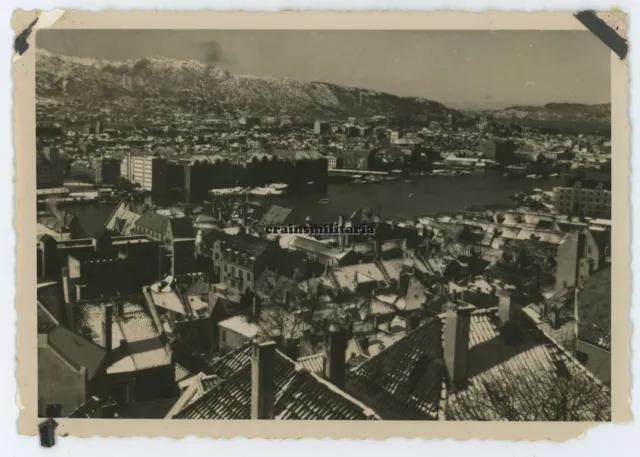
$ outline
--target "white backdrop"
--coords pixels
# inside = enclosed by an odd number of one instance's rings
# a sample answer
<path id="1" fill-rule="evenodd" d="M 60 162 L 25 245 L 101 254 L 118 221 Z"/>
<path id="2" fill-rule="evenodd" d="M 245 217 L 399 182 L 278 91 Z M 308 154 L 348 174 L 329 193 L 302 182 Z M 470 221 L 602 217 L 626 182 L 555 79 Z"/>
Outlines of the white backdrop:
<path id="1" fill-rule="evenodd" d="M 539 443 L 478 441 L 456 442 L 452 440 L 432 441 L 395 439 L 384 441 L 354 441 L 308 440 L 273 441 L 240 439 L 226 440 L 199 439 L 192 437 L 181 440 L 132 438 L 86 439 L 56 437 L 56 445 L 50 449 L 40 448 L 38 437 L 22 437 L 17 435 L 17 419 L 15 367 L 15 263 L 16 241 L 13 224 L 14 194 L 13 98 L 12 61 L 14 36 L 9 24 L 12 11 L 17 8 L 47 10 L 57 8 L 95 10 L 116 8 L 200 10 L 205 9 L 275 11 L 286 9 L 347 10 L 391 9 L 402 10 L 436 10 L 441 9 L 479 11 L 488 9 L 519 10 L 557 10 L 574 11 L 584 9 L 606 10 L 615 6 L 629 14 L 629 31 L 630 52 L 626 60 L 630 63 L 632 148 L 631 170 L 640 169 L 640 156 L 635 147 L 640 139 L 640 128 L 635 128 L 634 119 L 640 119 L 640 105 L 633 91 L 634 82 L 639 75 L 640 58 L 633 45 L 640 42 L 640 29 L 636 28 L 636 20 L 640 23 L 640 3 L 636 0 L 620 0 L 616 2 L 568 0 L 453 0 L 443 1 L 399 0 L 395 2 L 380 0 L 287 0 L 220 0 L 213 2 L 193 0 L 156 1 L 152 0 L 67 0 L 63 1 L 1 0 L 0 9 L 5 24 L 0 29 L 0 67 L 0 108 L 0 141 L 3 147 L 0 151 L 0 228 L 3 244 L 0 250 L 0 365 L 3 369 L 0 379 L 0 451 L 2 455 L 21 456 L 30 455 L 111 457 L 115 455 L 134 456 L 174 457 L 180 455 L 287 457 L 291 456 L 322 457 L 335 455 L 398 456 L 421 455 L 456 456 L 573 456 L 640 455 L 640 426 L 637 421 L 629 426 L 604 425 L 592 430 L 583 438 L 560 445 L 546 442 Z M 632 206 L 632 271 L 640 271 L 638 232 L 638 210 Z M 632 412 L 636 418 L 640 411 L 639 386 L 635 375 L 640 373 L 640 363 L 637 356 L 632 362 L 633 389 L 632 394 Z M 637 324 L 640 314 L 636 279 L 633 295 L 632 321 Z M 632 203 L 640 194 L 635 177 L 632 173 Z M 640 337 L 636 331 L 632 338 L 632 350 L 640 349 Z"/>

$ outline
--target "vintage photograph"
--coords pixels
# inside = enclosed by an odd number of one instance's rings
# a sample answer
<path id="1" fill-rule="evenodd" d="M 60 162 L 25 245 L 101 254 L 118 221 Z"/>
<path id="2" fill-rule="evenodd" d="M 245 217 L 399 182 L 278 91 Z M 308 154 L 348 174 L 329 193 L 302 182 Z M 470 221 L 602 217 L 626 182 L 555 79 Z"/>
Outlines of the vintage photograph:
<path id="1" fill-rule="evenodd" d="M 210 420 L 491 421 L 610 422 L 612 416 L 612 312 L 612 162 L 620 158 L 612 149 L 612 51 L 589 30 L 158 30 L 106 29 L 40 29 L 35 35 L 35 147 L 35 197 L 36 219 L 37 273 L 37 412 L 39 418 Z"/>

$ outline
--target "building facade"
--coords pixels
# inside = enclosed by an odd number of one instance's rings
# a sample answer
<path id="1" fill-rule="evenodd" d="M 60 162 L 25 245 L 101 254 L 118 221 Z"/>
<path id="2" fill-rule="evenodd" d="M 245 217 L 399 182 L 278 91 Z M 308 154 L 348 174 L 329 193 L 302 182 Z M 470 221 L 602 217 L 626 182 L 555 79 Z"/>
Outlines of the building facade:
<path id="1" fill-rule="evenodd" d="M 596 183 L 594 186 L 586 185 L 581 181 L 577 181 L 572 187 L 558 187 L 554 188 L 554 207 L 557 212 L 564 214 L 578 214 L 587 217 L 593 217 L 610 218 L 612 204 L 611 191 L 606 188 L 604 183 Z"/>
<path id="2" fill-rule="evenodd" d="M 161 157 L 147 155 L 139 156 L 133 156 L 129 153 L 122 162 L 120 170 L 120 175 L 131 183 L 140 185 L 141 189 L 157 194 L 163 194 L 167 191 L 168 173 L 167 160 Z"/>

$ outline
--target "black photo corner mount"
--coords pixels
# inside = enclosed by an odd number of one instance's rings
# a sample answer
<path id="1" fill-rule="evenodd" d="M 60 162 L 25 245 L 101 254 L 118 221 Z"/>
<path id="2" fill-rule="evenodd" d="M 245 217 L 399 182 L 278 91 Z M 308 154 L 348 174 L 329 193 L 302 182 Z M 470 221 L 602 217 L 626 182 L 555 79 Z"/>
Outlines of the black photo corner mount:
<path id="1" fill-rule="evenodd" d="M 55 446 L 55 430 L 58 425 L 56 421 L 51 418 L 49 418 L 39 424 L 39 428 L 40 444 L 42 447 L 49 448 Z"/>
<path id="2" fill-rule="evenodd" d="M 37 17 L 33 22 L 16 37 L 14 41 L 14 51 L 21 56 L 29 49 L 28 39 L 32 32 L 34 27 L 38 21 Z"/>
<path id="3" fill-rule="evenodd" d="M 621 36 L 592 10 L 586 10 L 575 13 L 574 16 L 590 31 L 595 35 L 612 51 L 622 60 L 626 58 L 628 51 L 628 41 Z"/>

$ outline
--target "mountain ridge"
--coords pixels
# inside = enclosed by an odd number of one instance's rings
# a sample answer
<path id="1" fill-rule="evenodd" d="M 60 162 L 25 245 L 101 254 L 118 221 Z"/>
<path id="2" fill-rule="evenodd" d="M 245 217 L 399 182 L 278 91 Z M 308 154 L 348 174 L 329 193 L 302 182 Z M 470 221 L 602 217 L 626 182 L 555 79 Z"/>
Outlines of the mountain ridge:
<path id="1" fill-rule="evenodd" d="M 119 99 L 125 97 L 144 98 L 155 97 L 173 100 L 180 104 L 193 104 L 211 111 L 241 110 L 257 114 L 278 114 L 301 115 L 307 117 L 333 117 L 337 116 L 382 114 L 392 116 L 438 119 L 445 119 L 449 114 L 462 116 L 459 112 L 437 102 L 419 97 L 403 97 L 377 91 L 322 82 L 233 74 L 220 67 L 195 60 L 179 60 L 158 56 L 135 59 L 120 62 L 59 55 L 38 49 L 36 63 L 36 93 L 38 97 L 58 98 L 63 97 L 77 98 L 89 102 Z"/>

